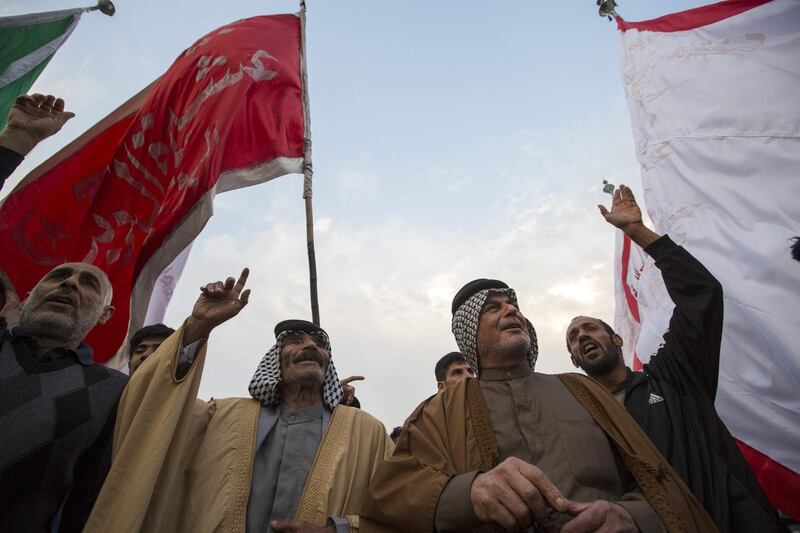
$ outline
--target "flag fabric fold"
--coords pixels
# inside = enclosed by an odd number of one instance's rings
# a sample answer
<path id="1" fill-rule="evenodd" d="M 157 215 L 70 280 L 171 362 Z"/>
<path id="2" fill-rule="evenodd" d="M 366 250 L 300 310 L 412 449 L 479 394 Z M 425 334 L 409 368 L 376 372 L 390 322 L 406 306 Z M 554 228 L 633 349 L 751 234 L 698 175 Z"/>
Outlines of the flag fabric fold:
<path id="1" fill-rule="evenodd" d="M 272 15 L 241 20 L 210 32 L 182 53 L 165 74 L 24 178 L 0 206 L 0 246 L 5 252 L 0 267 L 13 283 L 17 294 L 25 294 L 51 267 L 66 261 L 86 261 L 106 271 L 114 287 L 115 314 L 107 324 L 96 327 L 87 339 L 100 363 L 109 361 L 123 344 L 128 330 L 141 328 L 156 280 L 168 265 L 191 244 L 212 214 L 214 194 L 261 183 L 288 173 L 303 172 L 305 128 L 301 66 L 301 24 L 297 15 Z"/>
<path id="2" fill-rule="evenodd" d="M 65 10 L 5 17 L 0 18 L 0 77 L 0 130 L 5 127 L 8 114 L 17 96 L 27 93 L 55 53 L 70 35 L 77 25 L 84 8 Z"/>
<path id="3" fill-rule="evenodd" d="M 637 24 L 617 19 L 621 38 L 622 75 L 642 178 L 646 207 L 658 233 L 667 233 L 699 259 L 721 281 L 725 294 L 725 317 L 716 408 L 733 435 L 756 453 L 747 455 L 768 496 L 778 508 L 800 520 L 800 506 L 795 496 L 800 490 L 800 351 L 797 346 L 800 315 L 797 311 L 800 292 L 800 265 L 789 255 L 790 238 L 800 234 L 800 99 L 800 3 L 795 0 L 731 0 Z M 623 285 L 634 295 L 642 323 L 635 348 L 637 357 L 646 362 L 668 324 L 672 307 L 665 290 L 658 288 L 658 270 L 640 253 L 629 253 L 624 260 L 620 245 L 617 260 L 617 320 L 638 331 Z M 774 468 L 762 467 L 769 460 Z"/>

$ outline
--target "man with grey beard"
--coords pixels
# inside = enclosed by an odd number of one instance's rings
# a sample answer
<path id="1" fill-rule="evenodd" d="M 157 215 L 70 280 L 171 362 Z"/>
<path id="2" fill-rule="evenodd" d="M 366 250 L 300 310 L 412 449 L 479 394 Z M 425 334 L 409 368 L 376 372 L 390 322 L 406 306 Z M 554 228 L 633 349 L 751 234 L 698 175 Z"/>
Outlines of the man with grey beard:
<path id="1" fill-rule="evenodd" d="M 109 468 L 116 407 L 127 379 L 123 373 L 92 363 L 92 350 L 81 342 L 95 325 L 107 322 L 115 309 L 111 306 L 112 288 L 106 275 L 95 266 L 83 263 L 67 263 L 54 268 L 35 286 L 21 306 L 18 326 L 9 332 L 4 326 L 0 332 L 0 479 L 0 522 L 7 531 L 81 531 Z"/>

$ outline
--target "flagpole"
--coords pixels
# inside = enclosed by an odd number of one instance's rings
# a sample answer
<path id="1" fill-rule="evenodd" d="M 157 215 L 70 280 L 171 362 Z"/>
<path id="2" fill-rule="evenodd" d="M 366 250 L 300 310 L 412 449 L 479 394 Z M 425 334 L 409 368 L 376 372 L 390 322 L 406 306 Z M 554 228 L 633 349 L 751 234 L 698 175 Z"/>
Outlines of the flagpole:
<path id="1" fill-rule="evenodd" d="M 304 138 L 304 156 L 303 169 L 304 181 L 303 196 L 305 203 L 307 249 L 308 256 L 311 306 L 313 323 L 319 326 L 320 322 L 317 283 L 317 274 L 314 241 L 313 209 L 312 200 L 312 187 L 313 169 L 311 157 L 310 112 L 308 93 L 308 83 L 306 59 L 305 27 L 306 21 L 306 9 L 305 0 L 300 0 L 301 47 L 301 68 L 303 88 L 304 122 L 305 133 Z"/>

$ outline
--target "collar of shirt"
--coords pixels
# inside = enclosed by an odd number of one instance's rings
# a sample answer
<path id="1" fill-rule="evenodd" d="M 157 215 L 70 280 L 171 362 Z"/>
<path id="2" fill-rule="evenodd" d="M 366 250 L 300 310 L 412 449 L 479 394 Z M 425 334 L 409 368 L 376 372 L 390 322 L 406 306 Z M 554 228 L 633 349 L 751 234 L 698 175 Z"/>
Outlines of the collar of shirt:
<path id="1" fill-rule="evenodd" d="M 55 348 L 35 358 L 38 363 L 50 363 L 67 357 L 71 357 L 77 362 L 85 366 L 92 366 L 92 348 L 82 343 L 77 348 L 61 347 Z M 16 347 L 19 342 L 23 342 L 29 347 L 32 356 L 35 351 L 37 340 L 17 326 L 9 334 L 12 342 Z"/>
<path id="2" fill-rule="evenodd" d="M 306 409 L 295 410 L 295 411 L 290 410 L 286 404 L 281 404 L 280 409 L 280 418 L 286 423 L 292 424 L 308 422 L 322 418 L 323 408 L 323 404 L 321 403 Z"/>
<path id="3" fill-rule="evenodd" d="M 482 381 L 496 381 L 507 380 L 526 377 L 532 375 L 533 371 L 528 364 L 527 360 L 523 359 L 517 365 L 507 368 L 493 368 L 481 369 L 479 379 Z"/>

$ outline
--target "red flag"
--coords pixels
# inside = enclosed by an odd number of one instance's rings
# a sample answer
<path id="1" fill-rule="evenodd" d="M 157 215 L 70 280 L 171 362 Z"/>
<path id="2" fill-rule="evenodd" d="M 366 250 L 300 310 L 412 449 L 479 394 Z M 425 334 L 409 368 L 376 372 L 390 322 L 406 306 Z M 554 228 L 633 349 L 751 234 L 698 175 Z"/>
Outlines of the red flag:
<path id="1" fill-rule="evenodd" d="M 96 327 L 86 340 L 101 363 L 110 359 L 122 344 L 129 326 L 141 325 L 152 288 L 160 272 L 197 236 L 211 215 L 214 194 L 262 182 L 290 172 L 302 172 L 304 160 L 305 118 L 302 67 L 302 20 L 293 14 L 248 18 L 214 30 L 183 52 L 163 76 L 27 176 L 0 207 L 0 247 L 4 252 L 1 266 L 19 295 L 25 295 L 53 266 L 69 261 L 91 262 L 105 271 L 113 284 L 116 312 L 108 324 Z"/>

